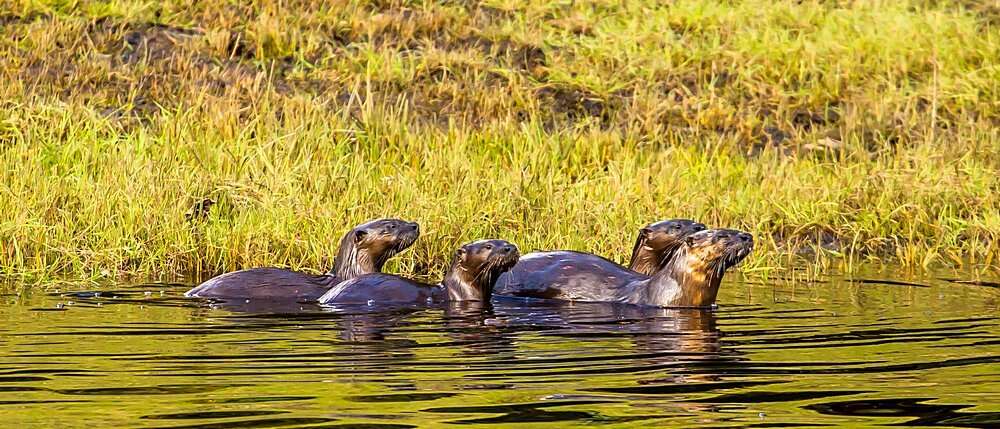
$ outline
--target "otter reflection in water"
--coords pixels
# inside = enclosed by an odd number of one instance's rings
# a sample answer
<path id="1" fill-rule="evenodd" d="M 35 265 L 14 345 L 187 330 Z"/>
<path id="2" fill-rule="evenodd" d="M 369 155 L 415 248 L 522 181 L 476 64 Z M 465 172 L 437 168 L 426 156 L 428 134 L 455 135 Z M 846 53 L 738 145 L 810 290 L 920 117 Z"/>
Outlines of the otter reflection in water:
<path id="1" fill-rule="evenodd" d="M 608 303 L 567 303 L 552 301 L 524 301 L 516 299 L 497 299 L 492 302 L 451 302 L 431 308 L 404 308 L 374 305 L 369 312 L 352 312 L 346 307 L 328 309 L 337 314 L 334 335 L 368 353 L 384 353 L 388 356 L 409 356 L 419 349 L 435 348 L 463 358 L 467 378 L 472 382 L 489 383 L 504 379 L 530 378 L 543 375 L 547 377 L 572 377 L 580 373 L 599 374 L 639 373 L 637 383 L 601 385 L 591 387 L 630 390 L 679 383 L 711 383 L 720 381 L 716 368 L 740 366 L 740 355 L 734 350 L 728 350 L 719 342 L 722 335 L 717 326 L 715 312 L 645 307 Z M 551 354 L 524 360 L 529 353 L 523 349 L 539 342 L 550 345 Z M 379 369 L 384 373 L 409 370 L 411 362 L 389 363 Z"/>
<path id="2" fill-rule="evenodd" d="M 544 257 L 544 264 L 531 264 L 532 269 L 521 269 L 529 265 L 519 264 L 499 278 L 495 292 L 497 295 L 588 302 L 612 302 L 663 307 L 708 307 L 714 304 L 721 281 L 726 270 L 744 259 L 753 249 L 752 235 L 740 231 L 721 229 L 699 231 L 686 237 L 671 261 L 652 276 L 646 276 L 624 268 L 598 256 L 581 254 L 573 258 Z"/>
<path id="3" fill-rule="evenodd" d="M 211 279 L 184 293 L 188 297 L 231 299 L 306 301 L 314 301 L 338 283 L 364 274 L 380 272 L 386 261 L 396 254 L 411 246 L 419 236 L 419 224 L 396 219 L 379 219 L 355 227 L 343 237 L 332 270 L 324 275 L 313 275 L 277 268 L 256 268 L 227 273 Z"/>

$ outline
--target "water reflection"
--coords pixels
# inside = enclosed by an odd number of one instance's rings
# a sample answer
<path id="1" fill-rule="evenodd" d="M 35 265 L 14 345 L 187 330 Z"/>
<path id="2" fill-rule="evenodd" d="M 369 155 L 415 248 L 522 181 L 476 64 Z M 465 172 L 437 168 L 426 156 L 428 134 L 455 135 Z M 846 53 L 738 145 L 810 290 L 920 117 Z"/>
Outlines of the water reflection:
<path id="1" fill-rule="evenodd" d="M 972 406 L 970 405 L 928 404 L 934 398 L 894 398 L 890 399 L 862 400 L 824 403 L 812 405 L 805 407 L 823 414 L 840 416 L 893 418 L 906 417 L 916 417 L 893 425 L 896 426 L 931 426 L 985 428 L 995 428 L 1000 427 L 1000 412 L 959 412 Z"/>
<path id="2" fill-rule="evenodd" d="M 180 297 L 187 286 L 150 284 L 91 291 L 20 295 L 0 312 L 0 419 L 15 426 L 48 426 L 54 417 L 70 426 L 227 428 L 232 427 L 423 427 L 447 424 L 527 427 L 608 424 L 623 426 L 750 427 L 903 425 L 908 426 L 997 427 L 1000 404 L 1000 338 L 996 288 L 945 281 L 882 280 L 870 275 L 863 281 L 828 279 L 812 284 L 727 284 L 719 311 L 670 310 L 603 304 L 555 304 L 501 299 L 491 304 L 459 303 L 434 308 L 318 307 L 296 303 L 201 302 Z"/>

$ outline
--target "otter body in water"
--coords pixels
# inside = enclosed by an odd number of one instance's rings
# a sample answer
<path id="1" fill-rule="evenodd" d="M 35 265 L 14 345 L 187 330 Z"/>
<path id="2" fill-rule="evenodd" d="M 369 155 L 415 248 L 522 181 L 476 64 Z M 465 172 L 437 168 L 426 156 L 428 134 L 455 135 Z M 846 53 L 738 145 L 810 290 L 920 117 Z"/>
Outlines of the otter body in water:
<path id="1" fill-rule="evenodd" d="M 684 238 L 696 232 L 705 230 L 705 225 L 688 219 L 670 219 L 649 224 L 641 229 L 635 242 L 627 270 L 649 276 L 653 274 L 670 261 L 683 243 Z M 582 252 L 560 250 L 556 251 L 534 252 L 522 256 L 511 272 L 534 272 L 548 270 L 553 263 L 563 266 L 570 264 L 587 265 L 597 264 L 605 266 L 609 269 L 626 270 L 626 268 L 602 257 Z"/>
<path id="2" fill-rule="evenodd" d="M 753 242 L 751 234 L 733 230 L 717 229 L 697 232 L 686 237 L 671 261 L 650 277 L 624 268 L 599 256 L 577 253 L 571 258 L 547 257 L 542 270 L 523 270 L 520 263 L 498 280 L 496 294 L 509 296 L 592 302 L 613 302 L 664 307 L 707 307 L 713 305 L 725 270 L 741 261 L 752 251 Z"/>
<path id="3" fill-rule="evenodd" d="M 369 274 L 342 282 L 331 289 L 318 300 L 322 304 L 428 304 L 461 301 L 489 301 L 497 278 L 516 263 L 518 258 L 517 246 L 502 240 L 483 240 L 464 245 L 457 251 L 443 281 L 437 285 L 424 284 L 394 275 L 382 274 Z"/>
<path id="4" fill-rule="evenodd" d="M 379 219 L 355 227 L 342 238 L 333 268 L 328 274 L 314 275 L 277 268 L 255 268 L 222 274 L 203 283 L 184 294 L 188 297 L 231 299 L 254 299 L 314 301 L 339 282 L 365 274 L 379 272 L 386 261 L 394 255 L 412 245 L 419 235 L 419 224 L 393 219 Z"/>

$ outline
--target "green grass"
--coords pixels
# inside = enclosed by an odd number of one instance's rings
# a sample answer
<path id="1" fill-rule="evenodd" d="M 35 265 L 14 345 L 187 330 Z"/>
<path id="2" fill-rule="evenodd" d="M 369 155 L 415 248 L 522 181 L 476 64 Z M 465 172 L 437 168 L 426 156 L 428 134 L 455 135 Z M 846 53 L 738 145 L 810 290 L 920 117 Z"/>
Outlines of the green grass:
<path id="1" fill-rule="evenodd" d="M 339 237 L 352 225 L 373 217 L 396 216 L 421 222 L 424 236 L 390 269 L 438 276 L 452 250 L 461 242 L 484 237 L 506 238 L 526 249 L 573 248 L 624 259 L 638 226 L 657 219 L 680 216 L 753 232 L 759 245 L 742 269 L 755 274 L 796 267 L 852 270 L 861 263 L 880 261 L 916 268 L 944 265 L 988 269 L 1000 266 L 1000 5 L 993 1 L 576 1 L 572 2 L 454 1 L 322 1 L 190 2 L 0 0 L 0 275 L 24 279 L 154 277 L 210 274 L 247 266 L 276 265 L 321 271 L 331 265 Z M 188 223 L 183 215 L 193 203 L 207 197 L 220 201 L 206 220 Z"/>

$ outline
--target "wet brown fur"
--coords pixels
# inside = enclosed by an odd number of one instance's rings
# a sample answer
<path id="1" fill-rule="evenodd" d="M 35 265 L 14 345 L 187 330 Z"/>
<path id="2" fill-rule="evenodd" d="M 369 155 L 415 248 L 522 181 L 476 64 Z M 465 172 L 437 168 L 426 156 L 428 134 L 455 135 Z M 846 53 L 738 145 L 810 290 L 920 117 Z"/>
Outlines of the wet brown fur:
<path id="1" fill-rule="evenodd" d="M 671 219 L 651 223 L 641 228 L 634 244 L 628 268 L 638 273 L 650 276 L 670 262 L 676 252 L 684 243 L 684 238 L 691 234 L 706 229 L 705 225 L 689 219 Z"/>
<path id="2" fill-rule="evenodd" d="M 213 278 L 188 291 L 184 296 L 223 299 L 252 299 L 314 301 L 339 282 L 365 274 L 379 272 L 387 260 L 399 252 L 409 247 L 419 236 L 418 224 L 395 219 L 379 219 L 354 227 L 342 238 L 333 268 L 327 274 L 314 275 L 273 267 L 248 269 L 224 274 Z"/>
<path id="3" fill-rule="evenodd" d="M 520 264 L 499 279 L 496 294 L 501 295 L 592 302 L 614 302 L 665 307 L 707 307 L 714 304 L 725 270 L 741 261 L 752 251 L 753 241 L 750 235 L 739 231 L 718 229 L 701 231 L 688 236 L 671 261 L 652 276 L 639 274 L 597 256 L 577 253 L 571 257 L 553 256 L 540 270 L 528 271 L 519 269 Z"/>
<path id="4" fill-rule="evenodd" d="M 497 278 L 516 263 L 519 255 L 516 246 L 502 240 L 483 240 L 464 245 L 456 252 L 449 269 L 443 281 L 437 285 L 424 284 L 398 276 L 385 274 L 369 274 L 342 282 L 334 287 L 318 300 L 324 304 L 422 304 L 467 301 L 489 301 Z"/>

